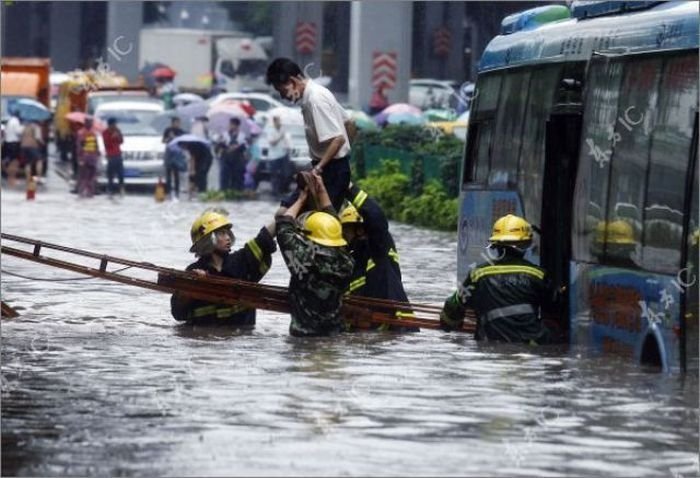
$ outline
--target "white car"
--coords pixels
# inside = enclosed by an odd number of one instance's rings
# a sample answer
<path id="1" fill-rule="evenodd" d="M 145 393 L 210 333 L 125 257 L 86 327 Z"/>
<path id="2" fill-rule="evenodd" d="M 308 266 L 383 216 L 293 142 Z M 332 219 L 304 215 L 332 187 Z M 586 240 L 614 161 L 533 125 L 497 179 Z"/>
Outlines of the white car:
<path id="1" fill-rule="evenodd" d="M 125 89 L 119 90 L 115 89 L 113 90 L 106 90 L 90 91 L 87 96 L 87 113 L 92 115 L 103 105 L 114 102 L 133 102 L 153 104 L 164 106 L 163 101 L 158 98 L 151 97 L 145 89 Z"/>
<path id="2" fill-rule="evenodd" d="M 164 176 L 164 158 L 165 146 L 162 142 L 162 132 L 155 129 L 151 123 L 156 116 L 164 112 L 162 104 L 137 101 L 106 102 L 97 108 L 95 115 L 99 120 L 106 124 L 110 117 L 116 118 L 118 127 L 122 133 L 124 141 L 121 146 L 124 169 L 124 179 L 125 185 L 156 185 L 159 178 Z M 101 158 L 98 173 L 98 185 L 107 184 L 107 162 L 104 144 L 100 133 L 98 140 Z"/>

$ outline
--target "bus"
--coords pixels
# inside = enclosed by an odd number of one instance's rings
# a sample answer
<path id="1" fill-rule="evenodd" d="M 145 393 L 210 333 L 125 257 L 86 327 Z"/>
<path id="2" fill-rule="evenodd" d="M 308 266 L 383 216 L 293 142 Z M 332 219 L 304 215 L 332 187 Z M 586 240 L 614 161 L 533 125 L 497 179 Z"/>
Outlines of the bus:
<path id="1" fill-rule="evenodd" d="M 526 218 L 538 232 L 526 257 L 543 268 L 564 297 L 546 314 L 558 319 L 562 339 L 594 355 L 615 354 L 671 372 L 698 369 L 698 182 L 697 159 L 698 127 L 698 6 L 697 2 L 615 1 L 574 1 L 571 6 L 548 5 L 508 16 L 503 20 L 501 33 L 488 44 L 481 58 L 461 171 L 458 253 L 458 280 L 462 282 L 471 266 L 484 261 L 484 249 L 494 220 L 510 212 Z"/>

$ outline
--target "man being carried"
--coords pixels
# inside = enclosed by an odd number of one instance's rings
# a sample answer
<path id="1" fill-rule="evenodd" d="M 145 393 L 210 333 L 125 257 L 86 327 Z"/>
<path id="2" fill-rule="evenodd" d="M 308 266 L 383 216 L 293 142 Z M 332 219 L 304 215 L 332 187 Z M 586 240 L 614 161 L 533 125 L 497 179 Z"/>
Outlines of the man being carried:
<path id="1" fill-rule="evenodd" d="M 326 88 L 305 77 L 297 64 L 286 58 L 277 58 L 268 67 L 266 81 L 276 89 L 284 99 L 300 104 L 304 120 L 307 142 L 314 172 L 321 175 L 332 204 L 337 212 L 341 209 L 347 187 L 350 181 L 350 138 L 354 133 L 354 124 L 349 121 L 345 112 L 332 93 Z M 291 207 L 300 193 L 296 190 L 291 196 L 280 203 L 283 208 Z"/>

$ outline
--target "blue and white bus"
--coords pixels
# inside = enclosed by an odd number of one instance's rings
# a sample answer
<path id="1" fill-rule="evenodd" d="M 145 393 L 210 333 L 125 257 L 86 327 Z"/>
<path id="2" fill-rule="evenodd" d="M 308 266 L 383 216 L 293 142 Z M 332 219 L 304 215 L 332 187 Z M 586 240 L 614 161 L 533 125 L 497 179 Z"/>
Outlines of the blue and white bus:
<path id="1" fill-rule="evenodd" d="M 459 235 L 459 281 L 463 280 L 471 264 L 482 261 L 493 220 L 512 211 L 541 229 L 528 258 L 546 269 L 554 283 L 568 291 L 558 310 L 552 311 L 572 345 L 583 345 L 594 353 L 618 353 L 669 371 L 698 368 L 698 184 L 697 159 L 698 127 L 698 2 L 609 1 L 573 2 L 572 6 L 548 5 L 504 18 L 501 33 L 489 43 L 481 59 L 462 168 Z"/>

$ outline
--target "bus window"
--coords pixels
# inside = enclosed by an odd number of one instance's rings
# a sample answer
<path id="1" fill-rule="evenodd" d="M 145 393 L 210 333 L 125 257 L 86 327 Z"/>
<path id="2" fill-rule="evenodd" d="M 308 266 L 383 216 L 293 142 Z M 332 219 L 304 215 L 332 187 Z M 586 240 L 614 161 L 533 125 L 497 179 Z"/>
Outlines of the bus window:
<path id="1" fill-rule="evenodd" d="M 644 212 L 643 261 L 644 267 L 650 270 L 676 274 L 680 267 L 680 254 L 682 242 L 684 193 L 688 163 L 693 138 L 694 114 L 697 108 L 698 96 L 698 59 L 696 53 L 683 56 L 668 58 L 665 64 L 659 90 L 658 111 L 652 136 L 649 181 Z"/>
<path id="2" fill-rule="evenodd" d="M 502 77 L 500 73 L 495 73 L 482 76 L 480 75 L 474 96 L 476 104 L 473 109 L 473 114 L 470 112 L 470 118 L 474 120 L 485 118 L 493 117 L 498 106 L 499 97 L 502 81 Z"/>
<path id="3" fill-rule="evenodd" d="M 606 263 L 623 263 L 631 260 L 630 266 L 641 265 L 642 214 L 648 166 L 651 131 L 655 118 L 658 97 L 657 93 L 661 74 L 662 61 L 659 57 L 651 58 L 630 58 L 626 63 L 616 118 L 609 126 L 609 136 L 612 141 L 613 156 L 608 211 L 608 223 L 624 221 L 631 227 L 631 231 L 616 230 L 606 237 Z"/>
<path id="4" fill-rule="evenodd" d="M 491 168 L 488 181 L 488 185 L 511 187 L 515 185 L 517 180 L 517 172 L 525 112 L 528 94 L 528 88 L 530 77 L 530 70 L 521 70 L 506 74 L 501 91 L 501 96 L 497 116 L 492 149 Z"/>
<path id="5" fill-rule="evenodd" d="M 479 76 L 476 92 L 473 97 L 475 102 L 470 118 L 470 126 L 468 130 L 468 136 L 464 170 L 464 182 L 474 181 L 478 183 L 485 183 L 490 168 L 491 144 L 494 117 L 498 102 L 502 80 L 501 73 Z"/>
<path id="6" fill-rule="evenodd" d="M 524 122 L 518 182 L 520 194 L 523 202 L 524 214 L 528 221 L 534 224 L 540 224 L 541 207 L 545 152 L 545 137 L 546 123 L 549 117 L 561 69 L 558 64 L 533 71 L 530 86 L 529 98 Z"/>
<path id="7" fill-rule="evenodd" d="M 582 134 L 576 189 L 574 197 L 574 234 L 572 240 L 572 251 L 575 259 L 588 262 L 598 262 L 604 252 L 604 232 L 606 225 L 606 217 L 602 208 L 606 206 L 612 151 L 612 139 L 609 135 L 610 126 L 615 124 L 618 114 L 617 106 L 623 66 L 620 61 L 614 61 L 607 58 L 595 58 L 590 63 L 586 87 Z"/>

